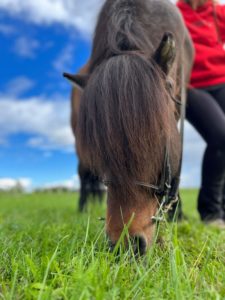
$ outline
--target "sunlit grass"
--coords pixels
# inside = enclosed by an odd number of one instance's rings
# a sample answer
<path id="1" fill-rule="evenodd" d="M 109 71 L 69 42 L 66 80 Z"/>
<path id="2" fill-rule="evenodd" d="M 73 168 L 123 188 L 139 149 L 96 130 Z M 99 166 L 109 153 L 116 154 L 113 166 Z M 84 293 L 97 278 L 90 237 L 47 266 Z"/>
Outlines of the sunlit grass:
<path id="1" fill-rule="evenodd" d="M 104 216 L 105 205 L 89 203 L 88 212 L 80 214 L 76 211 L 77 201 L 77 195 L 70 193 L 58 194 L 0 195 L 0 299 L 145 299 L 225 299 L 225 232 L 204 226 L 200 221 L 196 209 L 196 201 L 197 191 L 182 191 L 185 213 L 187 220 L 177 225 L 168 223 L 160 225 L 160 236 L 164 242 L 153 246 L 144 258 L 135 260 L 129 252 L 123 252 L 119 257 L 109 252 L 104 232 L 104 223 L 97 220 L 99 216 Z"/>

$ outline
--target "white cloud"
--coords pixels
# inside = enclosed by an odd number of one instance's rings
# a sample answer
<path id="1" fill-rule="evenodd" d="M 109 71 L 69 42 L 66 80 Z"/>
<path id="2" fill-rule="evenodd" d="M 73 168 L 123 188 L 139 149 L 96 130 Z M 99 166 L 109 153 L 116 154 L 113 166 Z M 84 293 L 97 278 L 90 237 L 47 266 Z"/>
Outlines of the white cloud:
<path id="1" fill-rule="evenodd" d="M 201 137 L 191 125 L 187 122 L 185 122 L 185 129 L 184 150 L 184 154 L 182 171 L 181 182 L 181 186 L 184 187 L 198 187 L 200 186 L 201 174 L 201 167 L 203 154 L 205 147 L 205 143 Z"/>
<path id="2" fill-rule="evenodd" d="M 0 9 L 7 12 L 8 14 L 19 17 L 33 23 L 50 25 L 51 24 L 57 23 L 61 24 L 65 26 L 70 26 L 74 27 L 79 31 L 86 35 L 90 35 L 93 31 L 95 22 L 96 22 L 96 17 L 101 7 L 105 0 L 87 0 L 83 1 L 77 0 L 41 0 L 37 1 L 29 0 L 21 0 L 17 1 L 13 0 L 0 0 Z"/>
<path id="3" fill-rule="evenodd" d="M 20 178 L 16 179 L 10 178 L 0 178 L 0 190 L 6 190 L 4 191 L 10 190 L 17 187 L 18 186 L 22 187 L 23 189 L 27 191 L 28 190 L 31 188 L 32 182 L 30 178 Z"/>
<path id="4" fill-rule="evenodd" d="M 25 76 L 20 76 L 13 79 L 7 83 L 4 93 L 5 94 L 17 97 L 18 96 L 22 95 L 25 92 L 29 90 L 33 87 L 35 83 L 32 80 Z"/>
<path id="5" fill-rule="evenodd" d="M 70 118 L 70 102 L 62 99 L 55 99 L 51 101 L 42 97 L 34 97 L 27 99 L 21 99 L 19 100 L 12 97 L 0 95 L 0 141 L 6 142 L 8 137 L 11 135 L 21 133 L 30 134 L 31 136 L 27 143 L 29 146 L 45 150 L 53 150 L 74 151 L 74 139 L 71 131 L 69 122 Z"/>
<path id="6" fill-rule="evenodd" d="M 182 171 L 181 180 L 181 187 L 185 188 L 189 188 L 198 187 L 200 186 L 200 166 L 195 167 L 194 165 L 190 165 L 188 169 Z"/>
<path id="7" fill-rule="evenodd" d="M 39 49 L 40 45 L 38 41 L 32 38 L 29 38 L 24 36 L 16 39 L 15 42 L 13 50 L 16 54 L 22 57 L 27 58 L 31 58 L 29 59 L 35 58 L 37 50 Z"/>
<path id="8" fill-rule="evenodd" d="M 78 174 L 75 175 L 70 178 L 65 180 L 54 182 L 44 184 L 43 189 L 61 188 L 66 188 L 70 190 L 72 190 L 76 189 L 76 190 L 80 188 L 80 180 Z"/>
<path id="9" fill-rule="evenodd" d="M 62 51 L 59 55 L 55 60 L 53 63 L 53 68 L 54 66 L 55 70 L 61 73 L 67 69 L 70 69 L 71 65 L 71 61 L 73 60 L 74 48 L 72 44 L 68 44 Z"/>
<path id="10" fill-rule="evenodd" d="M 5 178 L 0 178 L 0 190 L 7 191 L 11 190 L 18 187 L 22 188 L 23 190 L 27 192 L 31 191 L 35 188 L 34 187 L 30 178 L 9 178 L 3 177 Z M 44 190 L 56 188 L 65 188 L 71 190 L 78 190 L 80 187 L 80 180 L 78 174 L 76 174 L 71 177 L 71 178 L 54 182 L 44 184 L 41 186 L 37 188 L 40 189 L 44 189 Z"/>

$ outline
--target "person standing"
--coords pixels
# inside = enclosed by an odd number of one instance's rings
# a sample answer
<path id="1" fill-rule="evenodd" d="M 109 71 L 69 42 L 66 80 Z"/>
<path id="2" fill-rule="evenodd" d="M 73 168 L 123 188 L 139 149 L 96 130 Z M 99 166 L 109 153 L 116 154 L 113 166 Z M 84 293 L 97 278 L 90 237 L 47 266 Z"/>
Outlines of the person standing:
<path id="1" fill-rule="evenodd" d="M 187 106 L 186 113 L 187 119 L 201 135 L 207 144 L 202 163 L 202 173 L 201 186 L 198 197 L 198 209 L 201 219 L 207 224 L 215 225 L 221 229 L 225 229 L 225 7 L 212 0 L 179 0 L 176 5 L 180 10 L 193 41 L 195 49 L 195 60 L 192 72 L 190 85 L 187 94 Z"/>

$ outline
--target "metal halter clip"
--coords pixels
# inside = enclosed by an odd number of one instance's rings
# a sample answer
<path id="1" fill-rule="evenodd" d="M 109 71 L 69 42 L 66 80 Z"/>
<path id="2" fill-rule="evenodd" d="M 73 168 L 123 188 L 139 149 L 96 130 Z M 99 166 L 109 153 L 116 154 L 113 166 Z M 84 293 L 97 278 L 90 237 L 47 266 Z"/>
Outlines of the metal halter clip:
<path id="1" fill-rule="evenodd" d="M 156 216 L 152 216 L 151 219 L 154 223 L 164 222 L 165 220 L 165 218 L 164 217 Z"/>

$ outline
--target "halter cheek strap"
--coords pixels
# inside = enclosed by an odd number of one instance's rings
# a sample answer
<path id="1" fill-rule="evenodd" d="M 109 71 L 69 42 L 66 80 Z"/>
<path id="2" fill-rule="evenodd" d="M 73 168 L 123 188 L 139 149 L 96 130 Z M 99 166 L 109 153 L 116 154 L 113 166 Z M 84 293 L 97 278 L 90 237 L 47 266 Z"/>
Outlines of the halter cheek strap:
<path id="1" fill-rule="evenodd" d="M 181 173 L 183 158 L 183 152 L 184 130 L 184 125 L 186 110 L 186 90 L 184 74 L 184 70 L 185 69 L 181 68 L 181 99 L 180 101 L 176 99 L 175 103 L 179 104 L 180 106 L 180 134 L 181 144 L 182 148 L 177 176 L 173 178 L 173 184 L 170 188 L 168 193 L 166 193 L 165 192 L 156 215 L 152 217 L 152 221 L 158 223 L 164 220 L 163 216 L 171 210 L 174 204 L 175 204 L 179 201 L 179 197 L 178 197 L 180 181 Z M 174 101 L 173 97 L 170 98 Z M 169 156 L 168 158 L 168 163 L 169 161 Z"/>

